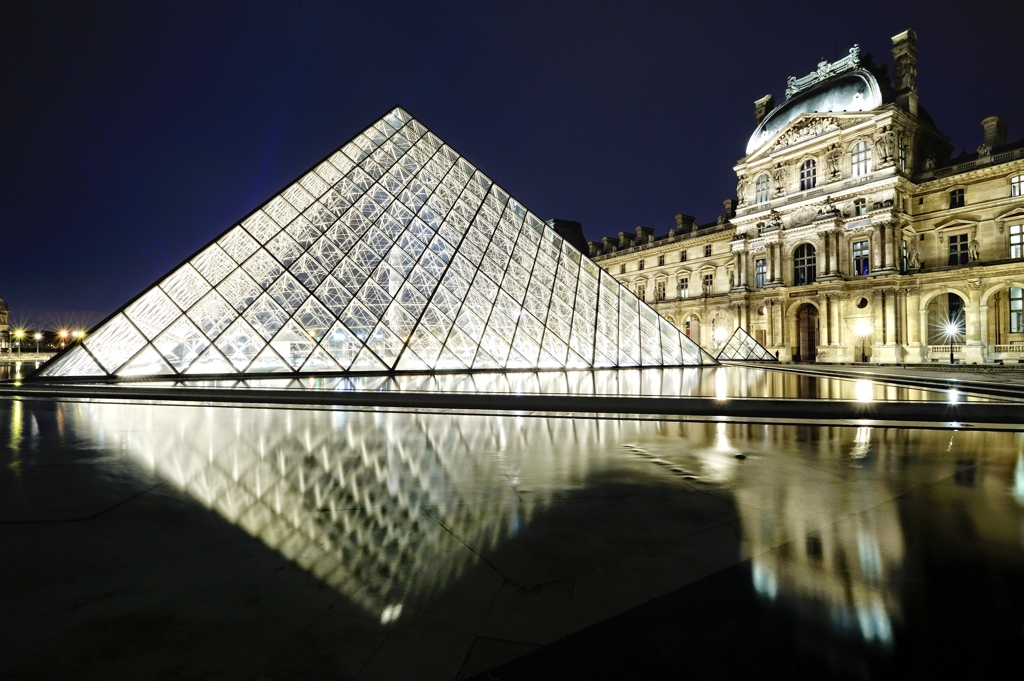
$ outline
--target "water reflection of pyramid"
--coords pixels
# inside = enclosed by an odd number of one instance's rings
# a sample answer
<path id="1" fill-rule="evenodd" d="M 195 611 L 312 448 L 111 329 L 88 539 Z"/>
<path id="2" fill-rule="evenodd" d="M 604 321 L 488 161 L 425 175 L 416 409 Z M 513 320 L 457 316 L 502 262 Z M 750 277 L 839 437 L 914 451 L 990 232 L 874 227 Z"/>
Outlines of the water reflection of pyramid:
<path id="1" fill-rule="evenodd" d="M 764 361 L 776 362 L 777 358 L 740 327 L 737 328 L 718 354 L 717 360 Z"/>
<path id="2" fill-rule="evenodd" d="M 86 340 L 41 370 L 49 377 L 370 371 L 567 368 L 702 364 L 702 354 L 696 345 L 400 108 L 396 108 L 99 326 Z"/>

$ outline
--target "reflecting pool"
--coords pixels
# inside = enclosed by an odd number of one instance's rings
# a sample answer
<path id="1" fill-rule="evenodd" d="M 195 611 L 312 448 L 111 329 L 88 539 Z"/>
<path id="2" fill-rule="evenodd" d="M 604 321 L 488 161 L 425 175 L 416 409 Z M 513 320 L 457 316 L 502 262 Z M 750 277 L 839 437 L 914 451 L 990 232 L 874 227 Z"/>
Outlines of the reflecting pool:
<path id="1" fill-rule="evenodd" d="M 0 400 L 0 531 L 11 555 L 0 564 L 0 596 L 26 627 L 8 625 L 2 632 L 17 652 L 0 669 L 21 673 L 44 660 L 47 645 L 68 650 L 59 672 L 121 673 L 120 663 L 87 653 L 139 628 L 156 625 L 160 634 L 139 644 L 154 663 L 175 658 L 183 646 L 210 653 L 184 664 L 189 673 L 215 673 L 225 656 L 248 657 L 271 669 L 296 671 L 294 638 L 322 627 L 317 654 L 302 654 L 303 673 L 348 673 L 351 659 L 366 677 L 454 678 L 478 673 L 576 633 L 586 637 L 679 594 L 714 593 L 716 580 L 731 579 L 718 606 L 672 613 L 672 627 L 698 623 L 727 608 L 757 636 L 762 622 L 780 642 L 759 656 L 786 655 L 811 674 L 870 679 L 927 652 L 936 660 L 955 651 L 933 649 L 928 636 L 975 636 L 982 626 L 995 656 L 1024 634 L 1024 432 L 458 415 L 363 411 Z M 201 622 L 230 621 L 244 635 L 210 634 Z M 673 648 L 690 659 L 713 653 L 713 643 Z M 972 601 L 962 622 L 941 604 Z"/>

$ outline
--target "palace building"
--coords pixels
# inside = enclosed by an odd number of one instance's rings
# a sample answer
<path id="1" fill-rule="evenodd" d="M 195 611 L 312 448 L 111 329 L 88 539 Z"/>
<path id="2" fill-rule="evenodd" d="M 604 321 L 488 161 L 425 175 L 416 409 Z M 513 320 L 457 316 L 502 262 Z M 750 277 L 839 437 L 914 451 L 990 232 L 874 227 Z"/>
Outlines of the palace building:
<path id="1" fill-rule="evenodd" d="M 821 63 L 805 77 L 788 79 L 784 101 L 777 106 L 770 94 L 755 102 L 756 126 L 737 165 L 737 200 L 725 200 L 725 213 L 714 225 L 700 226 L 690 216 L 676 215 L 676 227 L 663 237 L 644 227 L 589 245 L 591 258 L 712 354 L 739 326 L 784 361 L 914 363 L 956 360 L 969 363 L 1024 360 L 1024 141 L 1007 143 L 1007 123 L 994 116 L 982 120 L 983 138 L 975 153 L 954 156 L 951 138 L 939 130 L 917 96 L 917 34 L 911 29 L 892 38 L 893 76 L 854 46 L 842 60 Z"/>

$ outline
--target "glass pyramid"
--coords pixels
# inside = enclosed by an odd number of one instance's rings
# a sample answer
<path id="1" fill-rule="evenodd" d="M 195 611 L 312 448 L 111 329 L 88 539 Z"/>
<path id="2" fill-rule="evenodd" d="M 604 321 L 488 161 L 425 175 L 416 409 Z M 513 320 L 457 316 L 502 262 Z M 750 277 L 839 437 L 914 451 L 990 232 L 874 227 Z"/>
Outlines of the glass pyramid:
<path id="1" fill-rule="evenodd" d="M 775 355 L 761 345 L 743 329 L 738 327 L 718 354 L 717 359 L 722 360 L 749 361 L 766 361 L 777 362 Z"/>
<path id="2" fill-rule="evenodd" d="M 471 370 L 699 365 L 713 359 L 403 110 L 397 107 L 90 332 L 83 342 L 55 358 L 38 372 L 45 377 L 102 377 Z"/>

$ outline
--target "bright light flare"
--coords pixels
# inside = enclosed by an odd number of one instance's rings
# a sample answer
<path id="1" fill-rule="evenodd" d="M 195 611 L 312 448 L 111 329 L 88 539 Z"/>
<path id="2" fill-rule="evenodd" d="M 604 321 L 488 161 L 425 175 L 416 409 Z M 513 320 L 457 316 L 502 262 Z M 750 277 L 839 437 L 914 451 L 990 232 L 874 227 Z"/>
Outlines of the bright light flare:
<path id="1" fill-rule="evenodd" d="M 854 334 L 859 337 L 864 337 L 872 334 L 873 330 L 872 324 L 866 320 L 860 320 L 855 323 L 853 330 Z"/>

